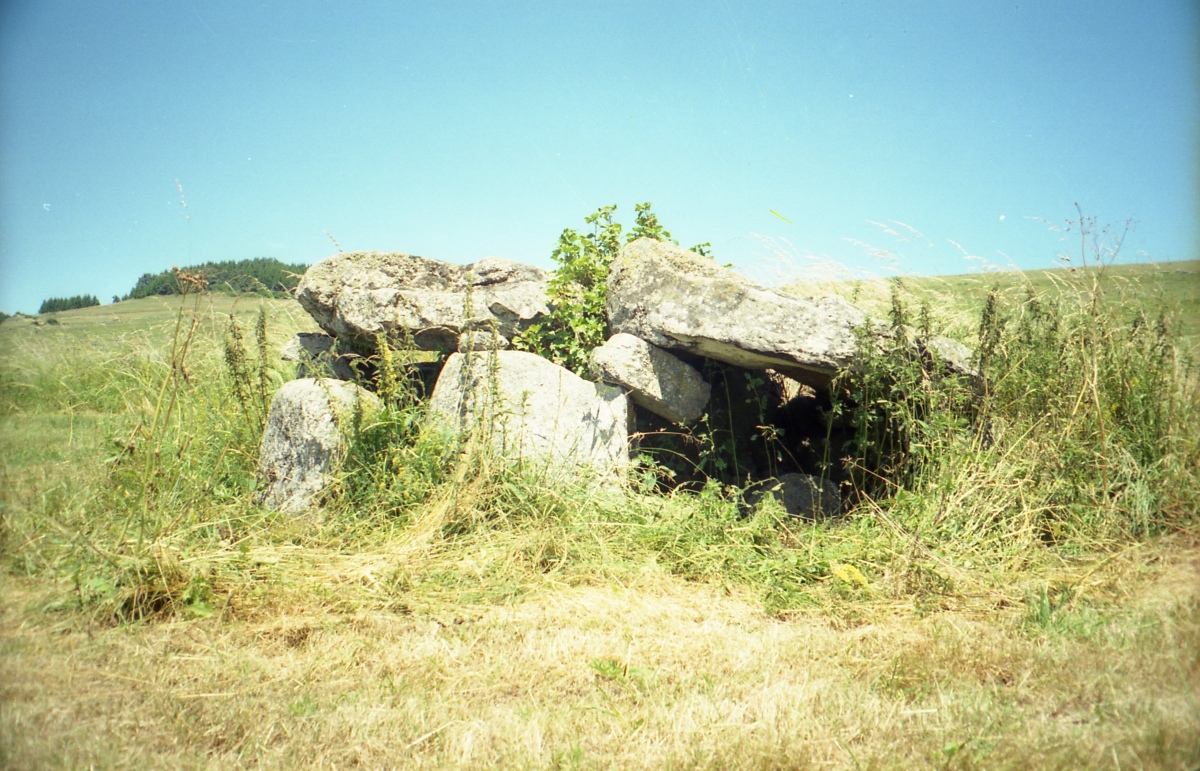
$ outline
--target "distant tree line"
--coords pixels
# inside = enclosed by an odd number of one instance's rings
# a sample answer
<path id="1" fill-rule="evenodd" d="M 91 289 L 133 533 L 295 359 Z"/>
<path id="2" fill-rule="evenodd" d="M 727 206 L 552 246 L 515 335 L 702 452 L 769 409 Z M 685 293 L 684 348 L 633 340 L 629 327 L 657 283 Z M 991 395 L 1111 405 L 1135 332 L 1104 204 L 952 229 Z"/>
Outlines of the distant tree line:
<path id="1" fill-rule="evenodd" d="M 210 290 L 233 294 L 254 293 L 277 297 L 285 296 L 295 288 L 300 277 L 310 267 L 304 263 L 288 264 L 273 258 L 255 258 L 237 261 L 210 262 L 182 269 L 189 273 L 200 273 L 206 278 Z M 140 277 L 131 291 L 121 299 L 126 300 L 158 295 L 168 295 L 181 293 L 173 270 L 169 270 L 156 274 L 147 273 Z"/>
<path id="2" fill-rule="evenodd" d="M 92 295 L 79 295 L 66 298 L 50 298 L 43 301 L 38 312 L 40 314 L 51 313 L 96 306 L 101 304 L 98 298 Z"/>

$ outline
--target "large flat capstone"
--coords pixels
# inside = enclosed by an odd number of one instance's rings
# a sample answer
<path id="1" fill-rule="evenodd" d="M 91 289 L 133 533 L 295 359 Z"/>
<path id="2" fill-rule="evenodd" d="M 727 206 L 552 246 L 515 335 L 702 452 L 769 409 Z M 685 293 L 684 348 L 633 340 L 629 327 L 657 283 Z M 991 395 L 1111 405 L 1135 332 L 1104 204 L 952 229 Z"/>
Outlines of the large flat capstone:
<path id="1" fill-rule="evenodd" d="M 458 432 L 480 431 L 494 449 L 513 461 L 543 463 L 560 470 L 577 470 L 586 466 L 602 477 L 614 477 L 630 464 L 629 437 L 632 416 L 631 405 L 622 389 L 588 381 L 535 354 L 513 350 L 450 355 L 430 399 L 430 416 Z"/>
<path id="2" fill-rule="evenodd" d="M 855 330 L 869 323 L 865 312 L 838 297 L 806 298 L 763 287 L 731 270 L 667 242 L 643 238 L 626 245 L 614 261 L 608 280 L 607 310 L 612 331 L 631 334 L 663 348 L 683 350 L 746 368 L 772 368 L 801 381 L 824 389 L 839 370 L 851 365 L 857 344 Z"/>
<path id="3" fill-rule="evenodd" d="M 418 347 L 425 350 L 456 350 L 460 334 L 467 329 L 490 329 L 493 325 L 500 336 L 509 339 L 549 312 L 546 294 L 548 274 L 535 267 L 491 257 L 463 266 L 403 253 L 357 252 L 338 254 L 312 265 L 298 284 L 297 300 L 323 329 L 363 353 L 373 352 L 377 335 L 383 333 L 393 338 L 407 334 Z"/>

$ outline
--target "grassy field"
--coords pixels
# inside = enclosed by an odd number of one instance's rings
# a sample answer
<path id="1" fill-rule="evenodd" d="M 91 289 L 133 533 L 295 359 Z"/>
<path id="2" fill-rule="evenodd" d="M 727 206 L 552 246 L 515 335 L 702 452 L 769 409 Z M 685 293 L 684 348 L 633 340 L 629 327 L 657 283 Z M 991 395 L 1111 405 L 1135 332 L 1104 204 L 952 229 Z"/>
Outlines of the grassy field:
<path id="1" fill-rule="evenodd" d="M 987 432 L 920 412 L 893 416 L 913 440 L 911 472 L 839 519 L 815 524 L 786 519 L 770 501 L 749 510 L 722 484 L 666 495 L 636 481 L 625 491 L 545 482 L 533 471 L 459 453 L 396 414 L 369 455 L 351 458 L 325 515 L 291 520 L 253 505 L 254 469 L 265 397 L 291 375 L 275 353 L 288 335 L 315 327 L 294 302 L 217 296 L 147 299 L 57 314 L 57 325 L 13 318 L 0 330 L 0 768 L 393 768 L 1200 768 L 1200 410 L 1195 365 L 1200 263 L 1108 268 L 1098 302 L 1087 270 L 908 280 L 896 295 L 916 319 L 924 299 L 934 328 L 976 346 L 989 295 L 1000 309 L 984 404 Z M 838 287 L 884 317 L 892 303 L 893 284 Z M 241 342 L 229 343 L 229 312 L 238 317 Z"/>
<path id="2" fill-rule="evenodd" d="M 1076 273 L 1069 268 L 1028 271 L 1006 270 L 947 276 L 902 278 L 906 293 L 918 302 L 925 300 L 930 302 L 949 335 L 964 337 L 973 333 L 978 323 L 977 311 L 994 286 L 1011 299 L 1017 298 L 1031 288 L 1036 292 L 1056 294 L 1076 292 L 1080 288 Z M 1200 260 L 1178 262 L 1110 265 L 1104 269 L 1104 289 L 1113 295 L 1134 294 L 1139 298 L 1138 308 L 1165 308 L 1174 311 L 1179 325 L 1178 331 L 1193 352 L 1200 343 Z M 880 313 L 885 312 L 890 299 L 890 281 L 885 278 L 859 281 L 792 283 L 788 288 L 802 294 L 838 293 Z"/>

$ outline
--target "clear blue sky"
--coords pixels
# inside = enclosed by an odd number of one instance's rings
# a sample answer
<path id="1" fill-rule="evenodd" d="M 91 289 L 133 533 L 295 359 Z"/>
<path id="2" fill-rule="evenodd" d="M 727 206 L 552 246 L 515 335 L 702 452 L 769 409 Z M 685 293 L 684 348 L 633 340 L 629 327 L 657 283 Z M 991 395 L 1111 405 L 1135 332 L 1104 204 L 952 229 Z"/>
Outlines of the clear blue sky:
<path id="1" fill-rule="evenodd" d="M 809 255 L 854 267 L 921 273 L 969 272 L 976 266 L 955 247 L 1003 266 L 1050 267 L 1061 244 L 1036 216 L 1057 224 L 1074 215 L 1075 202 L 1105 222 L 1138 221 L 1124 252 L 1126 259 L 1176 260 L 1197 257 L 1198 12 L 1189 0 L 948 2 L 290 2 L 32 1 L 0 3 L 0 310 L 32 312 L 48 296 L 125 294 L 141 274 L 204 261 L 268 256 L 309 263 L 335 252 L 326 230 L 346 249 L 398 250 L 461 263 L 492 255 L 548 267 L 557 235 L 603 204 L 617 203 L 627 224 L 635 202 L 649 200 L 682 245 L 712 241 L 718 259 L 761 277 L 782 249 L 803 265 Z M 868 257 L 863 243 L 898 252 L 898 267 Z M 912 236 L 892 221 L 916 227 L 926 238 Z"/>

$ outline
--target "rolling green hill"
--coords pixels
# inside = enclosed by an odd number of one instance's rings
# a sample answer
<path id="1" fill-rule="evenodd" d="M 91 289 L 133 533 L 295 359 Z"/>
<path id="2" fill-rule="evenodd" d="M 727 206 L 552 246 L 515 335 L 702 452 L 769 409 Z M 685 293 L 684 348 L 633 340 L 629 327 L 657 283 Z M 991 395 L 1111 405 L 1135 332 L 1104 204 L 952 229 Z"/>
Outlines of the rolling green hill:
<path id="1" fill-rule="evenodd" d="M 186 273 L 203 275 L 210 291 L 221 292 L 236 295 L 248 293 L 262 294 L 274 297 L 283 297 L 293 290 L 309 265 L 303 264 L 287 264 L 273 258 L 256 258 L 236 261 L 207 262 L 199 265 L 182 268 Z M 150 296 L 180 294 L 180 286 L 173 269 L 156 274 L 143 274 L 124 299 L 138 299 Z"/>
<path id="2" fill-rule="evenodd" d="M 1065 298 L 1078 294 L 1082 286 L 1076 279 L 1083 274 L 1068 268 L 1028 271 L 1004 271 L 932 277 L 901 277 L 902 295 L 915 306 L 924 301 L 929 304 L 936 320 L 953 336 L 969 343 L 978 322 L 978 312 L 994 287 L 1011 302 L 1019 302 L 1031 288 L 1038 296 Z M 1154 317 L 1161 311 L 1167 311 L 1192 350 L 1200 344 L 1200 260 L 1150 264 L 1111 265 L 1104 270 L 1103 294 L 1128 316 L 1136 308 L 1144 310 L 1147 316 Z M 837 294 L 853 301 L 881 318 L 886 316 L 890 305 L 891 279 L 869 279 L 860 281 L 791 283 L 785 289 L 802 294 Z"/>

